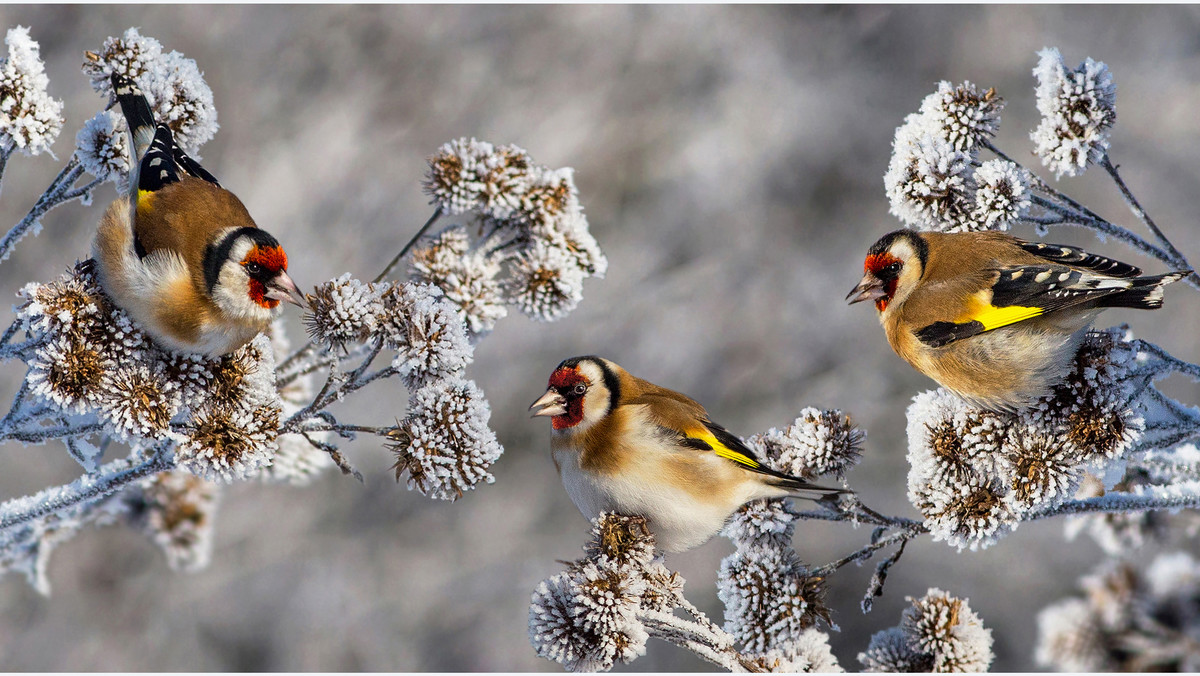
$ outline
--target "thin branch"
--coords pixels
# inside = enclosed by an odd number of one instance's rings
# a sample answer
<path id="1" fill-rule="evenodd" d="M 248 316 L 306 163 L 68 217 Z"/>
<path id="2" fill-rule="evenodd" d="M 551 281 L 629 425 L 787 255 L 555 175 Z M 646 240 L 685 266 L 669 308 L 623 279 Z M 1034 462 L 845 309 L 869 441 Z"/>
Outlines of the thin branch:
<path id="1" fill-rule="evenodd" d="M 82 174 L 84 170 L 73 155 L 70 160 L 24 218 L 7 233 L 0 242 L 0 262 L 8 257 L 15 245 L 28 234 L 46 212 L 66 201 L 69 188 Z"/>
<path id="2" fill-rule="evenodd" d="M 1186 258 L 1169 240 L 1140 204 L 1119 175 L 1117 167 L 1111 163 L 1110 159 L 1106 153 L 1102 158 L 1100 163 L 1115 182 L 1134 215 L 1148 227 L 1170 254 L 1174 257 L 1176 264 L 1190 269 L 1191 267 Z M 1191 276 L 1197 276 L 1194 271 Z M 1196 279 L 1200 282 L 1200 275 Z"/>
<path id="3" fill-rule="evenodd" d="M 720 667 L 737 672 L 757 672 L 762 671 L 754 662 L 741 654 L 734 647 L 732 637 L 714 626 L 710 627 L 680 618 L 668 612 L 658 611 L 645 611 L 639 615 L 651 635 L 688 650 L 705 660 Z"/>
<path id="4" fill-rule="evenodd" d="M 1130 230 L 1100 218 L 1096 218 L 1069 210 L 1038 195 L 1032 195 L 1031 200 L 1034 205 L 1059 215 L 1059 220 L 1047 220 L 1033 221 L 1041 225 L 1070 225 L 1092 229 L 1105 235 L 1113 237 L 1150 256 L 1168 264 L 1174 263 L 1169 253 L 1161 249 Z"/>
<path id="5" fill-rule="evenodd" d="M 0 530 L 7 529 L 111 494 L 131 483 L 150 475 L 171 469 L 175 464 L 168 442 L 162 442 L 155 447 L 150 457 L 139 464 L 132 458 L 125 458 L 111 462 L 101 467 L 97 473 L 83 476 L 68 485 L 44 490 L 33 495 L 9 500 L 0 505 Z"/>
<path id="6" fill-rule="evenodd" d="M 441 207 L 439 206 L 425 223 L 394 258 L 387 265 L 384 269 L 373 281 L 373 283 L 380 283 L 409 252 L 415 244 L 425 233 L 443 214 Z"/>
<path id="7" fill-rule="evenodd" d="M 1099 497 L 1067 501 L 1046 509 L 1026 515 L 1023 521 L 1033 521 L 1063 515 L 1094 513 L 1123 513 L 1168 510 L 1184 508 L 1200 508 L 1200 493 L 1184 493 L 1166 496 L 1157 496 L 1145 493 L 1139 494 L 1113 492 Z"/>
<path id="8" fill-rule="evenodd" d="M 869 584 L 867 591 L 860 603 L 861 610 L 865 614 L 872 610 L 874 599 L 882 595 L 889 570 L 901 557 L 909 540 L 902 541 L 896 551 L 878 564 Z"/>
<path id="9" fill-rule="evenodd" d="M 903 542 L 923 534 L 928 533 L 928 529 L 922 524 L 919 528 L 915 527 L 894 532 L 881 538 L 861 548 L 855 552 L 843 558 L 811 570 L 811 575 L 819 577 L 826 576 L 848 564 L 868 559 L 878 550 L 897 543 Z"/>

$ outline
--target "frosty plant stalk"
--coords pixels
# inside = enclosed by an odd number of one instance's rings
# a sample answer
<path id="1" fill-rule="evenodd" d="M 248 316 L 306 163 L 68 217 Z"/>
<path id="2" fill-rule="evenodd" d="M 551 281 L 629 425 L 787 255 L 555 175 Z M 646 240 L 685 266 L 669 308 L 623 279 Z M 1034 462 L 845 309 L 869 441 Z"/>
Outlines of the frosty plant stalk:
<path id="1" fill-rule="evenodd" d="M 725 605 L 725 625 L 718 628 L 682 599 L 683 580 L 652 555 L 643 537 L 636 564 L 616 564 L 603 549 L 589 544 L 586 557 L 537 587 L 530 610 L 530 638 L 538 654 L 571 669 L 605 669 L 643 654 L 648 636 L 665 640 L 727 670 L 840 671 L 820 627 L 836 627 L 835 603 L 827 597 L 825 579 L 842 567 L 881 555 L 860 606 L 867 613 L 910 541 L 926 534 L 959 550 L 986 549 L 1025 522 L 1067 515 L 1067 537 L 1086 532 L 1114 557 L 1198 531 L 1200 499 L 1200 411 L 1163 395 L 1154 383 L 1175 373 L 1200 380 L 1200 368 L 1118 326 L 1088 331 L 1068 376 L 1050 395 L 1018 414 L 1000 414 L 972 407 L 942 388 L 918 394 L 908 408 L 908 497 L 920 519 L 884 515 L 866 506 L 862 493 L 800 513 L 781 500 L 751 503 L 735 514 L 723 533 L 736 545 L 718 574 L 718 595 Z M 993 144 L 1005 102 L 994 89 L 942 82 L 897 129 L 883 185 L 893 214 L 909 228 L 941 231 L 1002 230 L 1030 224 L 1042 236 L 1053 226 L 1074 225 L 1114 239 L 1177 270 L 1193 268 L 1135 197 L 1110 157 L 1110 133 L 1116 122 L 1116 85 L 1107 66 L 1090 58 L 1070 69 L 1056 48 L 1038 53 L 1035 96 L 1042 123 L 1031 133 L 1035 155 L 1056 178 L 1078 176 L 1095 164 L 1102 167 L 1148 235 L 1106 219 L 1056 188 Z M 1160 556 L 1145 574 L 1128 564 L 1109 564 L 1082 583 L 1089 599 L 1061 601 L 1042 612 L 1036 659 L 1041 665 L 1076 671 L 1162 668 L 1194 670 L 1200 661 L 1199 567 L 1185 554 Z M 857 660 L 866 671 L 986 671 L 993 658 L 991 634 L 965 600 L 931 588 L 905 611 L 900 625 L 873 635 Z M 858 461 L 863 433 L 839 412 L 806 409 L 791 426 L 747 439 L 773 469 L 807 478 L 829 473 L 841 477 Z M 803 563 L 789 543 L 799 520 L 844 521 L 873 527 L 868 544 L 822 566 Z M 621 517 L 606 515 L 595 525 L 594 542 Z M 662 618 L 663 598 L 690 618 Z M 598 589 L 595 570 L 615 583 Z M 1193 272 L 1186 280 L 1200 290 L 1200 277 Z"/>
<path id="2" fill-rule="evenodd" d="M 588 230 L 571 170 L 539 166 L 520 148 L 461 139 L 446 144 L 430 160 L 426 188 L 435 205 L 434 214 L 384 272 L 368 284 L 347 273 L 314 288 L 304 320 L 311 340 L 291 350 L 281 322 L 235 352 L 219 357 L 174 353 L 158 346 L 102 291 L 90 260 L 51 281 L 27 283 L 20 291 L 15 321 L 0 336 L 0 359 L 24 363 L 27 373 L 0 425 L 0 439 L 39 445 L 58 440 L 84 470 L 78 480 L 0 503 L 0 571 L 21 571 L 40 592 L 50 591 L 45 566 L 52 548 L 84 527 L 123 522 L 143 532 L 162 548 L 171 568 L 194 571 L 209 563 L 213 520 L 224 484 L 250 480 L 304 484 L 332 464 L 362 479 L 339 452 L 340 442 L 373 435 L 396 456 L 396 477 L 430 498 L 452 500 L 495 479 L 489 470 L 504 451 L 489 425 L 490 405 L 466 372 L 477 344 L 512 306 L 542 322 L 567 315 L 581 301 L 583 278 L 603 275 L 607 260 Z M 194 153 L 218 130 L 213 96 L 196 63 L 132 28 L 85 55 L 83 71 L 98 94 L 111 97 L 110 75 L 116 71 L 133 79 L 186 152 Z M 111 181 L 121 196 L 127 191 L 131 165 L 125 121 L 112 110 L 102 110 L 82 125 L 66 166 L 20 222 L 0 242 L 0 257 L 6 257 L 25 234 L 36 233 L 46 211 L 76 198 L 88 203 L 99 185 Z M 0 64 L 0 173 L 16 150 L 32 156 L 48 153 L 62 127 L 61 104 L 47 95 L 47 78 L 28 28 L 9 30 L 6 57 Z M 410 394 L 406 412 L 383 424 L 345 420 L 335 404 L 388 379 L 400 379 Z M 407 256 L 411 279 L 388 281 L 389 272 Z M 422 237 L 435 220 L 456 219 L 431 237 Z"/>

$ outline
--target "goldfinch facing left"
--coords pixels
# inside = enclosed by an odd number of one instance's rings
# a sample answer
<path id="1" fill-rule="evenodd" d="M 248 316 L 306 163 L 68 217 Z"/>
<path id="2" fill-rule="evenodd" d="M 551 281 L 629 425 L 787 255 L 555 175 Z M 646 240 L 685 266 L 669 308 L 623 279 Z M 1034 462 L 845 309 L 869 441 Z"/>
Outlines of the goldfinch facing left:
<path id="1" fill-rule="evenodd" d="M 287 257 L 276 239 L 256 226 L 242 202 L 177 146 L 167 124 L 155 124 L 150 105 L 132 80 L 114 73 L 111 84 L 130 128 L 132 157 L 142 159 L 130 179 L 131 195 L 116 199 L 103 216 L 92 246 L 101 285 L 117 305 L 129 313 L 156 341 L 173 350 L 219 355 L 233 351 L 262 332 L 281 311 L 281 300 L 302 306 L 303 298 L 287 272 Z"/>
<path id="2" fill-rule="evenodd" d="M 1163 305 L 1163 287 L 1190 274 L 1191 270 L 1142 277 L 1140 268 L 1068 246 L 1030 242 L 999 232 L 940 233 L 899 230 L 883 236 L 868 250 L 862 279 L 846 298 L 851 304 L 872 299 L 893 350 L 916 369 L 974 405 L 999 412 L 1023 409 L 1049 393 L 1068 373 L 1084 332 L 1101 310 L 1112 307 L 1155 309 Z"/>
<path id="3" fill-rule="evenodd" d="M 816 498 L 850 491 L 815 485 L 765 466 L 737 437 L 710 420 L 703 406 L 684 395 L 633 376 L 611 361 L 590 355 L 564 360 L 551 374 L 547 391 L 530 408 L 536 416 L 552 417 L 552 456 L 569 496 L 586 518 L 595 519 L 604 511 L 646 517 L 662 551 L 679 552 L 700 545 L 716 534 L 737 508 L 754 499 L 788 496 Z"/>

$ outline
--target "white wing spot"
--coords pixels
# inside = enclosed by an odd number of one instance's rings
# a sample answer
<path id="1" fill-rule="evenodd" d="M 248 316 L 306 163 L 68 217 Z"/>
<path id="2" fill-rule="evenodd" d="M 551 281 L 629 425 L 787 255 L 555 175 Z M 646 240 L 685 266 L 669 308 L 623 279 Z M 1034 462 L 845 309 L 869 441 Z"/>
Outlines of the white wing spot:
<path id="1" fill-rule="evenodd" d="M 1043 283 L 1050 277 L 1051 273 L 1049 270 L 1040 273 L 1035 276 L 1035 282 L 1039 283 Z"/>
<path id="2" fill-rule="evenodd" d="M 1060 250 L 1062 255 L 1070 255 L 1073 253 L 1072 249 L 1064 247 L 1063 246 Z"/>
<path id="3" fill-rule="evenodd" d="M 1024 270 L 1017 270 L 1012 272 L 1010 277 L 1012 280 L 1016 280 L 1020 278 L 1024 274 Z"/>
<path id="4" fill-rule="evenodd" d="M 1063 272 L 1065 273 L 1061 273 L 1058 277 L 1059 282 L 1067 281 L 1070 277 L 1071 273 L 1067 272 Z"/>

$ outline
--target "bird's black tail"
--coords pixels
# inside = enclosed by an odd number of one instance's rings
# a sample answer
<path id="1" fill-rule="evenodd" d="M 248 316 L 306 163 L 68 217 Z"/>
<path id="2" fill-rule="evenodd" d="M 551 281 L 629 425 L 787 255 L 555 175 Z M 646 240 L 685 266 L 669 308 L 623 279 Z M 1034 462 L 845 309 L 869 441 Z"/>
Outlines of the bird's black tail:
<path id="1" fill-rule="evenodd" d="M 786 489 L 793 492 L 794 497 L 815 500 L 826 500 L 840 495 L 855 493 L 851 490 L 842 488 L 836 488 L 819 485 L 785 474 L 772 471 L 767 472 L 772 478 L 766 481 L 771 485 Z"/>
<path id="2" fill-rule="evenodd" d="M 1192 273 L 1191 269 L 1158 275 L 1141 277 L 1130 280 L 1131 284 L 1127 290 L 1103 297 L 1098 303 L 1098 307 L 1130 308 L 1139 309 L 1156 309 L 1162 307 L 1164 294 L 1163 287 L 1168 284 L 1179 280 Z"/>
<path id="3" fill-rule="evenodd" d="M 139 162 L 154 139 L 156 125 L 153 113 L 148 101 L 136 83 L 127 76 L 114 72 L 111 76 L 111 83 L 118 103 L 126 120 L 132 139 L 132 151 L 131 162 L 135 165 Z"/>

